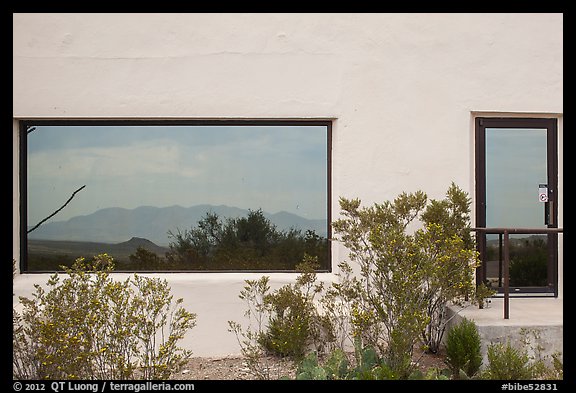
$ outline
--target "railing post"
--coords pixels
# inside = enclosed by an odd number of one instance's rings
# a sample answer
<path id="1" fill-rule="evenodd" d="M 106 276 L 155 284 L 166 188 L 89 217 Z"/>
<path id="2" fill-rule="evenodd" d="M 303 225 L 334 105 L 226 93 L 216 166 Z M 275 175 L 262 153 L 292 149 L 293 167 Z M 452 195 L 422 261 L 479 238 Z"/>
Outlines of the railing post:
<path id="1" fill-rule="evenodd" d="M 485 239 L 484 234 L 500 234 L 499 239 L 499 249 L 501 249 L 502 237 L 502 233 L 504 236 L 504 263 L 502 267 L 504 278 L 503 286 L 504 292 L 504 319 L 509 319 L 510 278 L 510 261 L 509 238 L 509 233 L 518 234 L 542 234 L 563 233 L 563 228 L 504 228 L 496 227 L 492 228 L 486 227 L 479 227 L 477 228 L 469 228 L 473 231 L 483 234 L 479 239 Z M 485 240 L 481 240 L 482 244 L 481 251 L 482 253 L 485 245 Z M 501 274 L 499 262 L 499 287 L 501 286 L 500 280 Z M 498 260 L 502 260 L 501 255 Z M 484 280 L 486 277 L 482 277 Z"/>
<path id="2" fill-rule="evenodd" d="M 504 234 L 500 233 L 498 234 L 499 240 L 499 254 L 498 258 L 499 265 L 498 286 L 502 288 L 503 272 L 503 235 Z"/>
<path id="3" fill-rule="evenodd" d="M 504 230 L 504 268 L 503 266 L 504 272 L 504 319 L 509 319 L 509 265 L 510 261 L 509 260 L 509 235 L 508 230 Z"/>

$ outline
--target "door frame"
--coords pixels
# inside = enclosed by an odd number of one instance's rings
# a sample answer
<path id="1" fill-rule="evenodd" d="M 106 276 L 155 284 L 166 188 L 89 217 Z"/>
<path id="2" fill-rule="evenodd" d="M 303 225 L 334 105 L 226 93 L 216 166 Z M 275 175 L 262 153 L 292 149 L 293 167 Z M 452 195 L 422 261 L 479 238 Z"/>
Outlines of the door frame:
<path id="1" fill-rule="evenodd" d="M 548 219 L 547 228 L 558 228 L 558 118 L 475 117 L 475 195 L 476 203 L 475 212 L 476 226 L 481 228 L 486 227 L 486 128 L 547 128 L 547 162 L 548 202 L 546 208 Z M 548 234 L 548 285 L 544 287 L 516 287 L 511 293 L 525 296 L 530 294 L 539 296 L 544 295 L 558 297 L 558 234 Z M 486 274 L 486 234 L 482 232 L 477 232 L 477 249 L 480 255 L 481 264 L 476 270 L 476 284 L 478 285 L 485 282 Z M 503 288 L 499 288 L 500 293 Z"/>

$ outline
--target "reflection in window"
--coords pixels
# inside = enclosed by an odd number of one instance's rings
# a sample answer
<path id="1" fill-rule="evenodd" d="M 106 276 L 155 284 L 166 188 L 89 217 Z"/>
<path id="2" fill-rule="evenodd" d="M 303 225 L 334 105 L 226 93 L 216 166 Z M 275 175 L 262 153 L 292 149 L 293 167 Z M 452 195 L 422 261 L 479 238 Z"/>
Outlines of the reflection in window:
<path id="1" fill-rule="evenodd" d="M 88 258 L 103 251 L 115 257 L 117 270 L 183 270 L 188 271 L 249 270 L 294 270 L 306 254 L 317 257 L 321 269 L 330 269 L 329 252 L 328 181 L 330 123 L 317 121 L 287 122 L 108 122 L 23 122 L 22 134 L 26 141 L 26 226 L 32 228 L 61 206 L 81 185 L 86 185 L 62 210 L 27 235 L 26 271 L 53 271 L 81 256 Z"/>
<path id="2" fill-rule="evenodd" d="M 540 183 L 547 183 L 547 128 L 493 128 L 485 127 L 486 151 L 486 227 L 544 227 L 544 204 L 538 200 L 538 188 Z M 514 287 L 543 287 L 547 285 L 547 239 L 547 235 L 527 234 L 517 235 L 512 234 L 510 238 L 509 250 L 510 256 L 510 285 Z M 503 287 L 503 243 L 502 236 L 497 234 L 487 234 L 486 239 L 486 273 L 488 282 L 495 287 Z"/>

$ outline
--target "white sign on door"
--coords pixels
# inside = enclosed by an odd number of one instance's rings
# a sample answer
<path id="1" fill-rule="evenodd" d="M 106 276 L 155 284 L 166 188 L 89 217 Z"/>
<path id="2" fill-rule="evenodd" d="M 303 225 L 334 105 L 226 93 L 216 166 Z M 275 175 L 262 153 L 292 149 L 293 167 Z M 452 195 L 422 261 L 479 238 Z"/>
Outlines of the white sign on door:
<path id="1" fill-rule="evenodd" d="M 538 197 L 540 202 L 548 202 L 548 189 L 547 184 L 539 184 L 539 189 L 538 187 L 539 193 L 538 191 L 539 196 Z"/>

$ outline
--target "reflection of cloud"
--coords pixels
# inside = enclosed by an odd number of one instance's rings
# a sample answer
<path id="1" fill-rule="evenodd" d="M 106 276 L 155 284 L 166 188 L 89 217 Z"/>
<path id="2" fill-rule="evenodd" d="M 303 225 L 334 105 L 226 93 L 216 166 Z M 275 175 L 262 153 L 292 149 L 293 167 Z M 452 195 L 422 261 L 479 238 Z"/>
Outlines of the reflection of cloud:
<path id="1" fill-rule="evenodd" d="M 312 218 L 326 217 L 326 168 L 327 160 L 325 127 L 240 127 L 236 126 L 200 127 L 163 127 L 141 129 L 119 126 L 90 129 L 59 127 L 47 128 L 34 133 L 29 141 L 28 166 L 28 187 L 31 205 L 45 205 L 44 211 L 59 203 L 62 196 L 56 196 L 48 203 L 48 199 L 58 190 L 73 190 L 82 184 L 88 184 L 88 192 L 68 207 L 58 218 L 82 213 L 87 214 L 101 207 L 116 206 L 131 208 L 141 205 L 167 206 L 174 205 L 189 206 L 202 203 L 223 204 L 245 208 L 261 208 L 272 213 L 284 210 Z"/>
<path id="2" fill-rule="evenodd" d="M 486 129 L 486 218 L 488 226 L 504 226 L 537 227 L 543 225 L 544 215 L 544 204 L 538 201 L 538 184 L 547 182 L 547 159 L 546 154 L 547 134 L 545 129 Z"/>
<path id="3" fill-rule="evenodd" d="M 154 175 L 166 175 L 171 174 L 189 178 L 197 176 L 199 172 L 195 167 L 187 164 L 186 158 L 182 151 L 182 147 L 171 141 L 148 141 L 125 146 L 101 147 L 89 147 L 70 150 L 50 150 L 29 155 L 28 165 L 31 173 L 34 177 L 44 178 L 57 177 L 67 177 L 71 179 L 83 179 L 96 176 L 108 177 Z"/>

